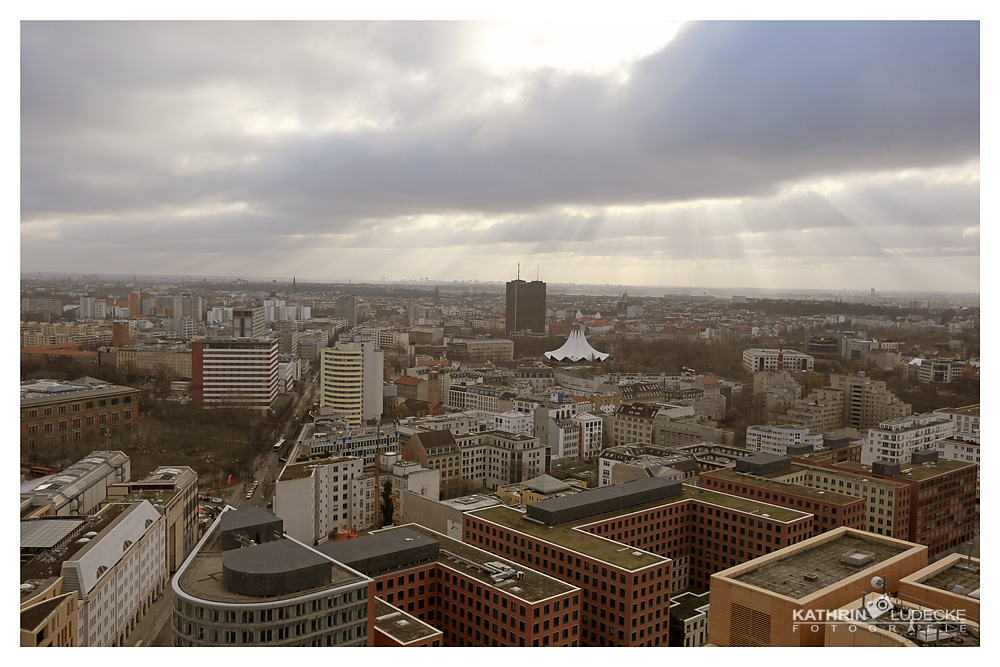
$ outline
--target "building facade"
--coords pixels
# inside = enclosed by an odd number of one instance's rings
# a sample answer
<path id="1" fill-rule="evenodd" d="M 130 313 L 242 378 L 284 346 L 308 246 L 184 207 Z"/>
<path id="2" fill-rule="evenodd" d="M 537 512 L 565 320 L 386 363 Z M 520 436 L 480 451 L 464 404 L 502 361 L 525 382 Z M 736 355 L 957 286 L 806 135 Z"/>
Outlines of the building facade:
<path id="1" fill-rule="evenodd" d="M 517 279 L 506 284 L 506 294 L 505 329 L 506 333 L 528 331 L 535 333 L 545 333 L 546 283 L 537 280 L 528 282 Z"/>
<path id="2" fill-rule="evenodd" d="M 789 445 L 800 445 L 805 444 L 820 447 L 824 441 L 821 433 L 812 433 L 809 429 L 797 424 L 783 424 L 781 425 L 753 425 L 748 427 L 746 433 L 746 448 L 757 452 L 784 455 Z"/>
<path id="3" fill-rule="evenodd" d="M 278 346 L 276 338 L 240 338 L 236 339 L 210 339 L 192 342 L 192 402 L 205 407 L 235 407 L 268 411 L 279 395 L 278 370 Z"/>
<path id="4" fill-rule="evenodd" d="M 320 405 L 331 407 L 337 413 L 346 416 L 352 426 L 360 426 L 363 421 L 382 418 L 382 377 L 385 353 L 375 348 L 375 342 L 354 340 L 349 341 L 338 341 L 335 346 L 321 349 L 320 388 Z"/>
<path id="5" fill-rule="evenodd" d="M 955 422 L 938 413 L 926 413 L 882 421 L 877 428 L 868 429 L 862 448 L 861 464 L 870 465 L 877 460 L 897 463 L 909 462 L 915 451 L 935 448 L 939 442 L 954 434 Z"/>
<path id="6" fill-rule="evenodd" d="M 173 623 L 175 646 L 367 646 L 369 626 L 369 578 L 337 562 L 320 552 L 293 539 L 282 537 L 282 521 L 265 511 L 254 508 L 239 510 L 227 507 L 214 522 L 172 581 L 174 597 Z"/>
<path id="7" fill-rule="evenodd" d="M 27 380 L 20 384 L 20 422 L 22 454 L 30 457 L 31 452 L 45 447 L 48 443 L 59 444 L 100 439 L 106 435 L 132 432 L 138 419 L 140 390 L 96 381 L 91 378 L 82 378 L 72 382 L 52 380 Z"/>

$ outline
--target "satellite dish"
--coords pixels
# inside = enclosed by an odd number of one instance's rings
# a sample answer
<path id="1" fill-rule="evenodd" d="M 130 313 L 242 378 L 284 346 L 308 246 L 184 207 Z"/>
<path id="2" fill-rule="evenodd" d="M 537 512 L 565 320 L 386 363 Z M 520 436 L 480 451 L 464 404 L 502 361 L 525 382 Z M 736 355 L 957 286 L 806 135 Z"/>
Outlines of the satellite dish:
<path id="1" fill-rule="evenodd" d="M 871 580 L 871 586 L 875 589 L 882 589 L 885 584 L 884 580 L 879 576 L 875 575 Z"/>

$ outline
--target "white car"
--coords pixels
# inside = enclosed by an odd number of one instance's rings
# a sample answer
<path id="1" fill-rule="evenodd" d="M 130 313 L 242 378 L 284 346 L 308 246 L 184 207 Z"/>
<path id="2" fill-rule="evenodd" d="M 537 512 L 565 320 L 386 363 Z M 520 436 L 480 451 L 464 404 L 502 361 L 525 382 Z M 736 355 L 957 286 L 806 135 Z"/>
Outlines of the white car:
<path id="1" fill-rule="evenodd" d="M 245 497 L 248 500 L 252 498 L 253 494 L 253 492 L 248 492 Z"/>

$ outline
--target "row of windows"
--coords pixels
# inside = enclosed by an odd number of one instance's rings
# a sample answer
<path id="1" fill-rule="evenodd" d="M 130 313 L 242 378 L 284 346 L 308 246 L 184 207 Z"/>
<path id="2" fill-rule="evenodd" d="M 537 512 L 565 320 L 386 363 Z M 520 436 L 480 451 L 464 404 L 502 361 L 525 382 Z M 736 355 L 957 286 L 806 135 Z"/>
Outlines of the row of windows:
<path id="1" fill-rule="evenodd" d="M 51 416 L 55 414 L 65 414 L 68 412 L 78 412 L 82 410 L 90 410 L 96 407 L 101 407 L 116 406 L 122 404 L 129 404 L 133 402 L 133 396 L 127 396 L 108 399 L 99 399 L 95 401 L 86 401 L 49 407 L 29 409 L 21 412 L 21 419 L 32 419 L 41 416 Z"/>

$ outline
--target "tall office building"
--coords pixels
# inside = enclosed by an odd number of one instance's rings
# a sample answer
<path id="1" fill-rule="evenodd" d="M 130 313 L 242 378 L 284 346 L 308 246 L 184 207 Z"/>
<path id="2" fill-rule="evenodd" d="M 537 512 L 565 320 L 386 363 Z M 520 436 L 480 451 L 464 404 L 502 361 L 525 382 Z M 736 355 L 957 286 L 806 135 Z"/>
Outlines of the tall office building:
<path id="1" fill-rule="evenodd" d="M 276 399 L 279 392 L 278 381 L 278 342 L 276 338 L 264 338 L 254 339 L 241 338 L 237 339 L 213 339 L 192 342 L 192 396 L 194 404 L 209 407 L 243 407 L 255 409 L 269 409 Z"/>
<path id="2" fill-rule="evenodd" d="M 539 280 L 528 282 L 518 279 L 506 283 L 506 333 L 525 331 L 529 331 L 533 333 L 545 333 L 546 284 Z"/>
<path id="3" fill-rule="evenodd" d="M 321 349 L 321 406 L 330 406 L 339 414 L 347 416 L 351 426 L 359 426 L 363 420 L 380 419 L 382 414 L 382 376 L 385 354 L 380 350 L 375 350 L 375 341 L 362 341 L 358 337 L 351 341 L 338 341 L 334 346 Z"/>
<path id="4" fill-rule="evenodd" d="M 254 338 L 263 337 L 265 330 L 265 308 L 260 307 L 233 309 L 233 338 Z"/>
<path id="5" fill-rule="evenodd" d="M 335 302 L 335 317 L 340 318 L 345 318 L 348 323 L 348 327 L 352 328 L 357 325 L 357 312 L 358 306 L 357 301 L 357 297 L 353 295 L 338 296 Z"/>

